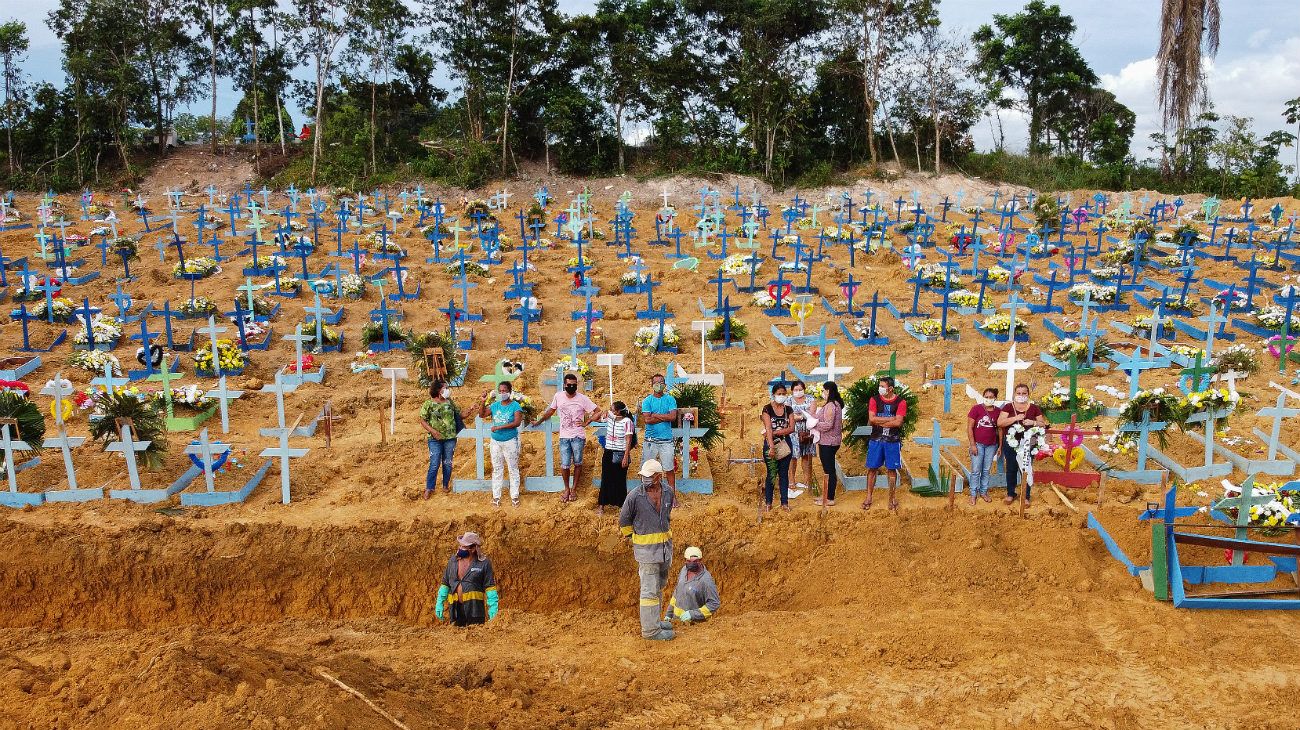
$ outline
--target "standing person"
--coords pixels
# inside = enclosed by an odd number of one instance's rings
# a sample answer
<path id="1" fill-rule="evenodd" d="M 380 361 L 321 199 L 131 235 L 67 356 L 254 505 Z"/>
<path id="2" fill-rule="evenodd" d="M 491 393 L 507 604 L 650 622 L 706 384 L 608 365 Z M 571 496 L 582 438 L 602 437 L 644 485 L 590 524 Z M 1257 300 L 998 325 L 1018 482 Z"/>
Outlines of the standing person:
<path id="1" fill-rule="evenodd" d="M 424 498 L 429 499 L 435 491 L 438 473 L 441 469 L 444 493 L 450 493 L 450 483 L 453 466 L 453 459 L 458 433 L 464 425 L 458 408 L 450 398 L 450 390 L 443 378 L 435 378 L 429 389 L 430 398 L 423 403 L 419 412 L 421 426 L 428 434 L 427 444 L 430 452 L 430 459 L 426 479 Z"/>
<path id="2" fill-rule="evenodd" d="M 488 405 L 489 391 L 483 391 L 480 418 L 490 418 L 492 422 L 490 452 L 492 467 L 492 482 L 493 506 L 499 507 L 504 479 L 504 472 L 508 467 L 510 483 L 510 493 L 513 506 L 518 507 L 520 481 L 518 466 L 520 448 L 517 430 L 523 421 L 522 406 L 512 399 L 513 389 L 511 382 L 503 381 L 498 384 L 495 400 Z"/>
<path id="3" fill-rule="evenodd" d="M 970 504 L 974 505 L 979 497 L 989 502 L 988 489 L 991 470 L 996 460 L 1000 441 L 998 427 L 1001 412 L 996 403 L 999 392 L 994 386 L 984 389 L 982 402 L 972 406 L 967 415 L 967 433 L 971 462 Z"/>
<path id="4" fill-rule="evenodd" d="M 711 575 L 702 562 L 702 550 L 698 547 L 693 546 L 687 548 L 684 553 L 686 563 L 679 575 L 673 597 L 670 601 L 668 616 L 683 623 L 702 622 L 712 617 L 720 609 L 720 599 L 718 589 Z M 664 628 L 672 628 L 671 622 L 667 620 L 660 625 Z"/>
<path id="5" fill-rule="evenodd" d="M 822 497 L 813 501 L 819 506 L 834 506 L 838 477 L 835 458 L 842 443 L 843 417 L 843 401 L 838 391 L 838 385 L 832 381 L 824 384 L 823 404 L 817 415 L 818 420 L 814 428 L 820 434 L 817 447 L 819 460 L 824 474 L 824 489 Z"/>
<path id="6" fill-rule="evenodd" d="M 868 470 L 867 481 L 867 494 L 862 506 L 863 511 L 872 507 L 873 495 L 879 470 L 883 467 L 887 473 L 889 493 L 889 510 L 898 510 L 897 488 L 901 466 L 901 427 L 906 414 L 906 401 L 895 392 L 895 379 L 889 375 L 880 379 L 877 394 L 870 397 L 868 403 L 869 423 L 873 431 L 869 437 L 866 465 Z"/>
<path id="7" fill-rule="evenodd" d="M 664 375 L 656 374 L 651 377 L 651 387 L 652 393 L 644 398 L 641 405 L 641 414 L 645 424 L 645 442 L 642 447 L 641 455 L 642 463 L 653 460 L 660 464 L 670 486 L 675 488 L 675 452 L 672 428 L 678 417 L 677 403 L 674 397 L 666 392 Z"/>
<path id="8" fill-rule="evenodd" d="M 808 424 L 816 418 L 809 418 L 815 405 L 812 399 L 806 395 L 806 387 L 802 380 L 795 380 L 791 386 L 791 393 L 788 403 L 793 413 L 795 430 L 791 440 L 792 453 L 790 479 L 796 490 L 806 490 L 813 481 L 813 458 L 817 453 L 818 449 L 813 437 L 813 428 Z M 799 481 L 798 477 L 801 467 L 805 473 L 806 482 Z"/>
<path id="9" fill-rule="evenodd" d="M 773 500 L 773 479 L 779 483 L 780 503 L 783 510 L 789 511 L 788 499 L 790 463 L 792 458 L 792 450 L 790 444 L 790 436 L 795 430 L 792 417 L 792 411 L 786 403 L 788 390 L 783 382 L 777 382 L 771 389 L 771 403 L 764 406 L 761 415 L 765 438 L 763 455 L 767 470 L 764 492 L 765 505 L 764 512 L 770 511 Z"/>
<path id="10" fill-rule="evenodd" d="M 604 514 L 605 506 L 621 507 L 627 496 L 627 471 L 630 461 L 630 451 L 634 444 L 635 434 L 633 421 L 623 401 L 616 401 L 606 416 L 604 454 L 602 462 L 601 483 L 598 498 L 597 514 Z"/>
<path id="11" fill-rule="evenodd" d="M 442 578 L 435 606 L 435 614 L 439 621 L 444 619 L 445 605 L 450 604 L 450 620 L 453 625 L 460 626 L 482 624 L 496 616 L 499 609 L 499 600 L 492 563 L 481 551 L 481 539 L 475 532 L 467 532 L 458 538 L 458 549 L 449 560 Z"/>
<path id="12" fill-rule="evenodd" d="M 578 379 L 574 373 L 566 373 L 563 378 L 563 392 L 557 392 L 547 408 L 532 425 L 536 428 L 558 411 L 560 418 L 560 445 L 561 465 L 564 487 L 561 502 L 568 502 L 576 499 L 576 488 L 580 479 L 585 441 L 586 426 L 599 411 L 599 407 L 584 394 L 578 392 Z"/>
<path id="13" fill-rule="evenodd" d="M 663 484 L 663 467 L 655 460 L 651 459 L 643 463 L 639 471 L 642 480 L 641 485 L 629 493 L 621 508 L 619 522 L 622 534 L 631 540 L 634 557 L 638 564 L 640 584 L 639 613 L 642 637 L 649 640 L 670 640 L 675 637 L 672 628 L 663 628 L 660 622 L 662 593 L 666 586 L 672 558 L 672 537 L 670 519 L 676 490 Z"/>
<path id="14" fill-rule="evenodd" d="M 1016 485 L 1020 473 L 1016 449 L 1006 444 L 1005 439 L 1007 429 L 1015 424 L 1021 424 L 1027 428 L 1034 426 L 1047 426 L 1046 421 L 1040 408 L 1030 401 L 1030 391 L 1028 386 L 1024 384 L 1015 385 L 1013 400 L 1002 408 L 997 421 L 997 426 L 1003 430 L 1003 438 L 1002 451 L 1004 459 L 1007 488 L 1007 496 L 1004 500 L 1004 504 L 1013 504 L 1017 498 Z M 1026 483 L 1024 500 L 1026 505 L 1031 502 L 1031 486 Z"/>

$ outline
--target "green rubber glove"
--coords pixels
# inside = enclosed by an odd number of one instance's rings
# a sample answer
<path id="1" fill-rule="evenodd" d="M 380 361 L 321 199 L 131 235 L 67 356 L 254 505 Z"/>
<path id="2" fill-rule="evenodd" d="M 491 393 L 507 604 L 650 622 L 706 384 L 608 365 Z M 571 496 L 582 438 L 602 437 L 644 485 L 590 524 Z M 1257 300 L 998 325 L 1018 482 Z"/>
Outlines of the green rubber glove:
<path id="1" fill-rule="evenodd" d="M 445 585 L 441 585 L 438 592 L 435 607 L 435 614 L 438 620 L 443 620 L 445 611 L 445 602 L 449 595 L 449 587 Z"/>
<path id="2" fill-rule="evenodd" d="M 488 619 L 491 620 L 497 615 L 499 608 L 499 599 L 498 592 L 494 590 L 486 592 L 486 601 L 488 613 Z"/>

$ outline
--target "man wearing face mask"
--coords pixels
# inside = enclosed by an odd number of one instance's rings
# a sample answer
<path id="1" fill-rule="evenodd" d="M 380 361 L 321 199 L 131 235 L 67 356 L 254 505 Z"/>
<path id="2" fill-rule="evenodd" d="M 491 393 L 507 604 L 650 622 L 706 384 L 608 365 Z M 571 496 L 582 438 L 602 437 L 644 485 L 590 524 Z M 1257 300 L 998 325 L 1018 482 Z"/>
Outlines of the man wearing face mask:
<path id="1" fill-rule="evenodd" d="M 576 488 L 580 478 L 585 441 L 585 428 L 599 411 L 599 407 L 585 395 L 578 392 L 578 379 L 574 373 L 566 373 L 563 379 L 563 392 L 557 392 L 547 408 L 532 425 L 536 428 L 558 411 L 560 418 L 560 445 L 561 465 L 564 487 L 561 502 L 568 502 L 576 499 Z"/>
<path id="2" fill-rule="evenodd" d="M 870 396 L 868 404 L 869 422 L 873 430 L 869 437 L 866 464 L 868 470 L 867 479 L 867 495 L 861 509 L 870 510 L 878 473 L 882 467 L 886 469 L 889 489 L 889 510 L 897 510 L 898 504 L 896 493 L 901 465 L 901 428 L 906 412 L 906 401 L 894 392 L 895 382 L 891 376 L 880 378 L 877 395 Z"/>
<path id="3" fill-rule="evenodd" d="M 641 405 L 641 415 L 645 425 L 645 435 L 641 456 L 643 464 L 652 460 L 658 463 L 666 474 L 669 485 L 675 488 L 675 453 L 672 428 L 678 417 L 677 402 L 671 394 L 666 393 L 665 380 L 663 375 L 656 374 L 651 377 L 652 394 L 644 398 Z"/>
<path id="4" fill-rule="evenodd" d="M 684 553 L 686 564 L 679 575 L 673 597 L 670 601 L 668 616 L 684 623 L 702 622 L 712 617 L 720 609 L 720 601 L 718 589 L 711 575 L 702 562 L 702 550 L 698 547 L 693 546 L 687 548 Z M 660 623 L 662 628 L 671 628 L 672 624 L 668 619 Z"/>
<path id="5" fill-rule="evenodd" d="M 460 626 L 483 623 L 495 617 L 499 609 L 499 600 L 491 561 L 481 553 L 481 540 L 475 532 L 467 532 L 458 538 L 458 550 L 449 560 L 438 591 L 435 614 L 439 621 L 444 619 L 446 607 L 450 605 L 450 620 L 453 625 Z"/>
<path id="6" fill-rule="evenodd" d="M 675 632 L 660 623 L 662 593 L 669 575 L 672 553 L 671 513 L 675 500 L 675 490 L 662 484 L 663 470 L 658 461 L 650 460 L 642 464 L 639 474 L 642 478 L 642 484 L 629 493 L 620 511 L 619 522 L 621 533 L 630 539 L 638 568 L 640 585 L 639 602 L 639 615 L 642 637 L 649 640 L 672 640 Z"/>

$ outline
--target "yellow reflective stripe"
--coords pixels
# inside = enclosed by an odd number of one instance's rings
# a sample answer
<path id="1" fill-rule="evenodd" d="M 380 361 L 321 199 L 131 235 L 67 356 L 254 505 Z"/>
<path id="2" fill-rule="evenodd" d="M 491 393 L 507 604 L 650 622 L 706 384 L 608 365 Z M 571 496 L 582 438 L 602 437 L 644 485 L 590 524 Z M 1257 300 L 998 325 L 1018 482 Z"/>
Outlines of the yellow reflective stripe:
<path id="1" fill-rule="evenodd" d="M 702 606 L 698 609 L 706 618 L 711 616 L 712 612 L 705 606 Z"/>
<path id="2" fill-rule="evenodd" d="M 469 592 L 464 592 L 460 595 L 452 594 L 449 599 L 450 602 L 455 602 L 459 601 L 463 602 L 473 600 L 486 600 L 485 593 L 480 591 L 471 591 Z"/>
<path id="3" fill-rule="evenodd" d="M 632 535 L 632 543 L 638 545 L 645 545 L 660 544 L 668 541 L 672 539 L 672 534 L 670 530 L 669 532 L 653 533 L 643 535 L 637 534 Z"/>
<path id="4" fill-rule="evenodd" d="M 630 526 L 625 526 L 620 528 L 623 536 L 627 536 L 633 534 L 633 528 Z"/>
<path id="5" fill-rule="evenodd" d="M 640 606 L 659 606 L 659 599 L 654 599 L 640 598 Z"/>
<path id="6" fill-rule="evenodd" d="M 679 618 L 685 618 L 689 612 L 679 608 L 674 607 L 673 611 L 675 616 Z"/>
<path id="7" fill-rule="evenodd" d="M 677 604 L 676 603 L 675 596 L 670 599 L 669 604 L 671 607 L 676 608 Z"/>

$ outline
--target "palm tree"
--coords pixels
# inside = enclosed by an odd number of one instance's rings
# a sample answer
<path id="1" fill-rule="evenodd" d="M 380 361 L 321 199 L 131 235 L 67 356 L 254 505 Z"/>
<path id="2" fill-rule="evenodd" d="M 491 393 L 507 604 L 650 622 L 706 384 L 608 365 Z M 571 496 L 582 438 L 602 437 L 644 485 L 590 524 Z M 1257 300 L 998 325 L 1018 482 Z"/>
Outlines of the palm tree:
<path id="1" fill-rule="evenodd" d="M 1207 56 L 1212 58 L 1217 52 L 1219 44 L 1220 13 L 1218 0 L 1162 0 L 1160 40 L 1157 58 L 1158 98 L 1166 131 L 1180 132 L 1186 128 L 1190 120 L 1192 110 L 1204 92 L 1203 62 Z"/>

